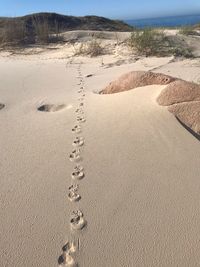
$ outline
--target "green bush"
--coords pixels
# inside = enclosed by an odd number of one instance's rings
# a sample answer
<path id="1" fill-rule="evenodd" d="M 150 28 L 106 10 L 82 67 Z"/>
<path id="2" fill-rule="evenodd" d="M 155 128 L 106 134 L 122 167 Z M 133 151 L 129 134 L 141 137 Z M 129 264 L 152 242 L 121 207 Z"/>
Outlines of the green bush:
<path id="1" fill-rule="evenodd" d="M 178 36 L 165 36 L 163 32 L 156 30 L 149 29 L 145 29 L 141 31 L 135 31 L 133 32 L 129 41 L 129 45 L 132 49 L 135 52 L 140 55 L 153 56 L 171 56 L 173 55 L 177 57 L 183 57 L 190 58 L 194 57 L 192 51 L 192 49 Z"/>
<path id="2" fill-rule="evenodd" d="M 172 49 L 172 52 L 174 56 L 178 57 L 193 58 L 194 58 L 194 56 L 192 52 L 192 49 L 188 48 L 178 47 L 176 47 Z"/>
<path id="3" fill-rule="evenodd" d="M 140 30 L 134 31 L 131 35 L 131 39 L 130 37 L 129 43 L 130 47 L 134 50 L 139 54 L 145 55 L 147 56 L 154 55 L 158 55 L 164 53 L 164 48 L 167 46 L 169 46 L 169 43 L 167 39 L 163 33 L 155 30 L 149 29 L 145 29 L 141 31 L 138 31 Z"/>

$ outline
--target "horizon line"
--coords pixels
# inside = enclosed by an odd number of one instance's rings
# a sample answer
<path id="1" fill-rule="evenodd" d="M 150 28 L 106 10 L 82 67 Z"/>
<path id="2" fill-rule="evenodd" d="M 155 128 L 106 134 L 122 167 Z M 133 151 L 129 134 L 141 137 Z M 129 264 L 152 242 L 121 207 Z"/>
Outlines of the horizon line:
<path id="1" fill-rule="evenodd" d="M 135 18 L 119 18 L 108 17 L 103 15 L 87 14 L 83 15 L 79 15 L 65 14 L 54 11 L 38 11 L 40 12 L 35 12 L 27 13 L 22 15 L 8 16 L 0 15 L 0 18 L 13 18 L 22 17 L 26 16 L 31 15 L 42 13 L 52 13 L 60 15 L 76 17 L 94 16 L 101 17 L 102 17 L 114 20 L 121 20 L 125 21 L 136 20 L 153 19 L 171 18 L 176 17 L 193 16 L 200 16 L 200 11 L 197 13 L 189 13 L 183 14 L 171 15 L 155 16 L 151 16 Z"/>

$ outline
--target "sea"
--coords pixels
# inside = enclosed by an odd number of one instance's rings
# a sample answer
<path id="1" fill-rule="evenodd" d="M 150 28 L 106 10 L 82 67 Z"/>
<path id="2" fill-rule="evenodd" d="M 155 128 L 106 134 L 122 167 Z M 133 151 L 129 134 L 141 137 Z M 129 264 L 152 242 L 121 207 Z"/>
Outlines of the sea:
<path id="1" fill-rule="evenodd" d="M 140 19 L 134 20 L 136 19 L 129 20 L 125 20 L 125 22 L 132 26 L 136 26 L 138 28 L 143 28 L 148 27 L 152 28 L 159 27 L 175 27 L 191 25 L 200 24 L 200 15 L 186 15 L 184 16 L 180 16 L 166 17 L 156 18 Z"/>

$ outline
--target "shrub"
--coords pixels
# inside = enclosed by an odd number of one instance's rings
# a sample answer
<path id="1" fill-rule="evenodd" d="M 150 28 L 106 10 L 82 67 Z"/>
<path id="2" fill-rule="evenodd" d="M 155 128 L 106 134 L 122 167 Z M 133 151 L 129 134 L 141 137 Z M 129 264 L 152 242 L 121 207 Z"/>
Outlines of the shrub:
<path id="1" fill-rule="evenodd" d="M 177 57 L 193 58 L 194 58 L 194 56 L 192 52 L 192 49 L 188 48 L 178 47 L 176 47 L 172 49 L 173 55 Z"/>
<path id="2" fill-rule="evenodd" d="M 33 22 L 35 32 L 36 36 L 36 41 L 40 43 L 49 43 L 49 38 L 50 34 L 49 30 L 48 21 L 44 19 L 41 21 L 37 19 L 34 19 Z"/>
<path id="3" fill-rule="evenodd" d="M 23 22 L 19 23 L 17 23 L 14 21 L 10 21 L 10 22 L 5 24 L 2 29 L 1 31 L 0 40 L 1 44 L 6 45 L 16 45 L 23 44 L 25 41 L 26 34 L 26 30 L 24 25 Z"/>
<path id="4" fill-rule="evenodd" d="M 158 31 L 150 29 L 145 29 L 142 31 L 137 31 L 133 32 L 129 41 L 129 46 L 137 53 L 141 55 L 152 56 L 171 56 L 173 55 L 179 57 L 183 57 L 190 58 L 194 57 L 192 51 L 192 50 L 182 39 L 177 36 L 165 36 L 163 32 Z"/>
<path id="5" fill-rule="evenodd" d="M 197 32 L 192 28 L 194 27 L 188 26 L 184 27 L 179 30 L 179 33 L 187 36 L 190 35 L 197 35 Z"/>
<path id="6" fill-rule="evenodd" d="M 103 54 L 103 48 L 100 42 L 95 39 L 86 44 L 86 54 L 92 56 L 90 57 L 95 57 Z"/>
<path id="7" fill-rule="evenodd" d="M 96 39 L 93 40 L 86 43 L 81 43 L 78 47 L 78 48 L 74 46 L 75 51 L 75 55 L 88 55 L 92 57 L 95 57 L 103 54 L 104 53 L 104 49 L 100 42 Z"/>
<path id="8" fill-rule="evenodd" d="M 161 32 L 156 31 L 156 30 L 149 29 L 145 29 L 142 31 L 138 31 L 140 30 L 134 31 L 131 35 L 131 39 L 130 37 L 129 44 L 130 46 L 134 51 L 135 49 L 138 54 L 143 54 L 147 56 L 153 55 L 157 55 L 162 54 L 163 51 L 164 53 L 164 47 L 169 46 L 169 43 L 165 35 Z"/>

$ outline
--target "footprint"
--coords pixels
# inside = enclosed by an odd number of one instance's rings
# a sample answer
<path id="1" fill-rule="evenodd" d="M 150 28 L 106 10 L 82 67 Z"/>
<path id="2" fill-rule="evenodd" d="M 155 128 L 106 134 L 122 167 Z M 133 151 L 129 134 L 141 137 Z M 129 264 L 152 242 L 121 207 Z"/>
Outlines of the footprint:
<path id="1" fill-rule="evenodd" d="M 77 108 L 75 112 L 78 113 L 82 113 L 83 115 L 84 112 L 82 108 Z"/>
<path id="2" fill-rule="evenodd" d="M 63 252 L 64 252 L 72 254 L 76 252 L 77 248 L 76 247 L 75 242 L 71 241 L 68 241 L 62 248 Z"/>
<path id="3" fill-rule="evenodd" d="M 72 127 L 72 132 L 76 133 L 80 133 L 81 131 L 81 127 L 79 125 L 75 125 L 73 129 Z"/>
<path id="4" fill-rule="evenodd" d="M 82 102 L 78 105 L 81 107 L 85 106 L 84 105 L 84 103 Z"/>
<path id="5" fill-rule="evenodd" d="M 82 137 L 75 137 L 77 138 L 73 141 L 72 145 L 78 147 L 83 146 L 84 142 L 84 138 Z"/>
<path id="6" fill-rule="evenodd" d="M 83 123 L 87 120 L 83 117 L 79 117 L 78 115 L 77 120 L 78 122 Z"/>
<path id="7" fill-rule="evenodd" d="M 0 110 L 4 108 L 5 106 L 5 104 L 0 103 Z"/>
<path id="8" fill-rule="evenodd" d="M 69 192 L 68 197 L 71 202 L 76 202 L 80 200 L 81 198 L 81 197 L 78 193 L 78 187 L 79 189 L 78 185 L 71 185 L 69 188 Z"/>
<path id="9" fill-rule="evenodd" d="M 81 156 L 80 158 L 80 149 L 76 149 L 74 150 L 73 150 L 69 157 L 70 161 L 76 161 L 80 160 Z"/>
<path id="10" fill-rule="evenodd" d="M 75 166 L 74 170 L 71 175 L 73 180 L 79 180 L 83 179 L 85 175 L 84 176 L 83 167 L 79 165 L 78 165 L 76 166 Z"/>
<path id="11" fill-rule="evenodd" d="M 89 74 L 84 77 L 88 78 L 94 76 L 92 75 L 94 74 Z"/>
<path id="12" fill-rule="evenodd" d="M 37 108 L 38 111 L 47 112 L 54 112 L 59 111 L 65 108 L 67 106 L 64 104 L 59 105 L 49 104 L 45 104 Z"/>
<path id="13" fill-rule="evenodd" d="M 81 165 L 77 165 L 74 167 L 74 171 L 83 171 L 84 169 Z"/>
<path id="14" fill-rule="evenodd" d="M 75 211 L 74 210 L 71 216 L 70 223 L 72 230 L 80 230 L 82 229 L 86 226 L 86 222 L 84 218 L 83 213 L 79 210 Z"/>
<path id="15" fill-rule="evenodd" d="M 76 262 L 72 256 L 65 252 L 63 252 L 61 256 L 58 258 L 58 262 L 59 266 L 74 267 L 78 267 L 78 266 Z"/>

